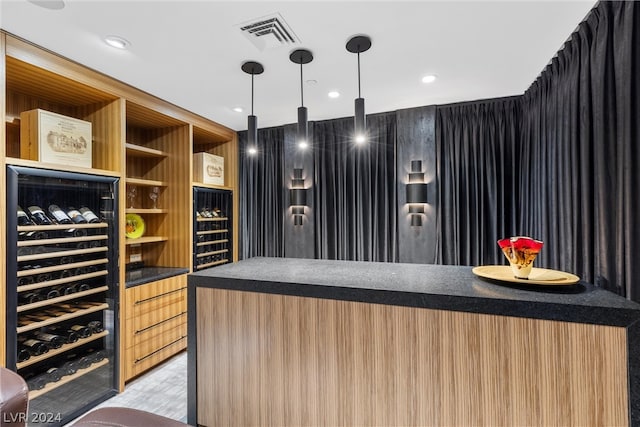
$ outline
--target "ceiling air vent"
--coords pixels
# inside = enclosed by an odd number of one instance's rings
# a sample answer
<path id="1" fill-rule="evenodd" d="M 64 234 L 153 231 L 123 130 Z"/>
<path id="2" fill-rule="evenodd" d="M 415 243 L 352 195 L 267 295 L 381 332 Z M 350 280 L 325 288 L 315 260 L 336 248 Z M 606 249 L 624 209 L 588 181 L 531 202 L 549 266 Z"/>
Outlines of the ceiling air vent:
<path id="1" fill-rule="evenodd" d="M 292 46 L 300 43 L 298 38 L 283 18 L 278 12 L 274 14 L 255 19 L 238 25 L 243 34 L 261 51 L 268 49 L 284 46 Z"/>

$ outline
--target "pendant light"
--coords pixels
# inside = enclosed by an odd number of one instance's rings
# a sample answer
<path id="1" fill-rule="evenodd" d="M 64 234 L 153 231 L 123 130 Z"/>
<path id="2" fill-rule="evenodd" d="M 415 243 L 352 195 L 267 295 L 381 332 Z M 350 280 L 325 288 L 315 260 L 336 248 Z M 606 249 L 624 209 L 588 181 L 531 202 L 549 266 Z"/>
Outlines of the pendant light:
<path id="1" fill-rule="evenodd" d="M 354 140 L 359 144 L 366 142 L 366 124 L 364 100 L 361 96 L 360 71 L 360 53 L 367 51 L 372 45 L 371 40 L 368 36 L 360 35 L 352 38 L 347 42 L 346 47 L 347 50 L 352 53 L 357 53 L 358 63 L 358 97 L 355 101 L 354 132 Z"/>
<path id="2" fill-rule="evenodd" d="M 257 118 L 254 114 L 254 76 L 264 73 L 264 68 L 260 63 L 252 61 L 248 61 L 242 64 L 241 69 L 246 73 L 251 75 L 251 115 L 248 116 L 248 147 L 249 153 L 253 154 L 257 152 Z"/>
<path id="3" fill-rule="evenodd" d="M 303 86 L 303 74 L 302 65 L 310 63 L 313 59 L 313 55 L 309 50 L 303 49 L 294 50 L 290 55 L 290 60 L 295 63 L 300 65 L 300 76 L 301 98 L 301 107 L 298 108 L 298 118 L 297 139 L 298 147 L 303 149 L 307 147 L 309 142 L 308 139 L 308 118 L 307 109 L 304 105 Z"/>

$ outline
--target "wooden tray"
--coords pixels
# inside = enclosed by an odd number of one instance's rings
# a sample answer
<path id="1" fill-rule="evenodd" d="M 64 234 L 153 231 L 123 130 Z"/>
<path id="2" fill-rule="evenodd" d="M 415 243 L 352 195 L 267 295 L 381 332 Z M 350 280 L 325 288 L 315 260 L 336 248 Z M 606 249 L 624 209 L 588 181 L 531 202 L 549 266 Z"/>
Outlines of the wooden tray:
<path id="1" fill-rule="evenodd" d="M 577 284 L 580 279 L 577 275 L 555 270 L 540 268 L 533 268 L 528 279 L 523 279 L 515 278 L 510 267 L 511 266 L 490 265 L 488 266 L 480 266 L 473 268 L 472 272 L 477 276 L 503 282 L 515 283 L 525 285 L 563 286 Z"/>

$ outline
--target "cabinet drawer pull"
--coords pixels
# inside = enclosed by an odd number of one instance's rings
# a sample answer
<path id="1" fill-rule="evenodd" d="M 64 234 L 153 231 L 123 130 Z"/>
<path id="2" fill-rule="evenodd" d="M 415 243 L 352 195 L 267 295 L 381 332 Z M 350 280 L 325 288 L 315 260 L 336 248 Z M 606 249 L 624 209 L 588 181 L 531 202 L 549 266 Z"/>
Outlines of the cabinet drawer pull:
<path id="1" fill-rule="evenodd" d="M 136 335 L 156 327 L 170 321 L 174 319 L 182 316 L 186 314 L 188 312 L 184 311 L 183 312 L 163 320 L 159 322 L 139 330 L 136 330 L 135 333 Z"/>
<path id="2" fill-rule="evenodd" d="M 187 336 L 183 336 L 170 343 L 165 345 L 141 358 L 136 359 L 133 363 L 138 363 L 146 359 L 163 350 L 187 338 Z"/>
<path id="3" fill-rule="evenodd" d="M 134 305 L 137 305 L 156 299 L 169 295 L 176 292 L 180 292 L 186 289 L 186 287 L 182 287 L 182 288 L 177 289 L 158 295 L 147 298 L 141 300 L 135 301 Z"/>

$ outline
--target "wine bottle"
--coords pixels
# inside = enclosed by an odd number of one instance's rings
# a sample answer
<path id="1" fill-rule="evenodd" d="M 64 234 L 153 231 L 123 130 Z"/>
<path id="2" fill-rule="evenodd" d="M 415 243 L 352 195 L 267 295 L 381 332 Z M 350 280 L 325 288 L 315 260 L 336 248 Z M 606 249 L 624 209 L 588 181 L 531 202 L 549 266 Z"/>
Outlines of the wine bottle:
<path id="1" fill-rule="evenodd" d="M 17 221 L 19 226 L 23 226 L 34 225 L 34 224 L 29 217 L 25 211 L 18 205 L 17 208 Z"/>
<path id="2" fill-rule="evenodd" d="M 78 288 L 76 284 L 64 284 L 66 285 L 61 285 L 56 287 L 55 289 L 59 292 L 60 295 L 68 295 L 74 293 L 78 291 Z"/>
<path id="3" fill-rule="evenodd" d="M 23 362 L 27 360 L 31 357 L 31 353 L 24 347 L 19 347 L 17 353 L 17 361 L 18 363 Z"/>
<path id="4" fill-rule="evenodd" d="M 29 206 L 28 209 L 30 215 L 33 222 L 38 225 L 51 225 L 52 221 L 47 217 L 42 209 L 38 206 L 34 205 L 35 206 Z"/>
<path id="5" fill-rule="evenodd" d="M 28 386 L 29 390 L 33 391 L 34 390 L 39 390 L 44 388 L 48 381 L 48 376 L 47 376 L 43 374 L 34 377 L 26 381 Z"/>
<path id="6" fill-rule="evenodd" d="M 96 223 L 100 222 L 100 219 L 87 207 L 82 207 L 81 206 L 80 211 L 84 218 L 90 223 Z"/>
<path id="7" fill-rule="evenodd" d="M 83 224 L 88 222 L 87 220 L 80 211 L 73 207 L 69 207 L 67 213 L 67 214 L 71 219 L 74 222 L 78 224 Z"/>
<path id="8" fill-rule="evenodd" d="M 32 284 L 34 283 L 34 279 L 33 276 L 26 276 L 18 278 L 17 283 L 18 286 L 23 286 L 27 285 Z"/>
<path id="9" fill-rule="evenodd" d="M 18 247 L 17 252 L 17 256 L 23 256 L 32 255 L 33 253 L 33 249 L 34 248 L 26 246 L 28 247 Z"/>
<path id="10" fill-rule="evenodd" d="M 88 249 L 89 247 L 89 242 L 84 241 L 76 243 L 76 248 L 79 249 Z"/>
<path id="11" fill-rule="evenodd" d="M 42 332 L 37 332 L 34 336 L 36 339 L 46 343 L 50 348 L 55 349 L 59 348 L 65 343 L 65 339 L 61 336 L 53 334 Z"/>
<path id="12" fill-rule="evenodd" d="M 54 288 L 53 288 L 46 290 L 42 291 L 42 295 L 43 295 L 45 299 L 51 299 L 56 298 L 60 296 L 60 292 L 56 289 Z"/>
<path id="13" fill-rule="evenodd" d="M 19 299 L 22 303 L 23 304 L 30 304 L 38 302 L 44 300 L 44 297 L 38 293 L 34 292 L 26 292 L 28 293 L 21 294 L 19 295 Z"/>
<path id="14" fill-rule="evenodd" d="M 85 283 L 78 285 L 78 291 L 81 292 L 86 291 L 91 289 L 91 286 Z"/>
<path id="15" fill-rule="evenodd" d="M 48 379 L 48 382 L 55 382 L 60 381 L 61 377 L 62 379 L 62 374 L 61 370 L 56 367 L 51 367 L 45 373 Z"/>
<path id="16" fill-rule="evenodd" d="M 45 282 L 51 280 L 51 274 L 49 273 L 41 273 L 43 274 L 38 274 L 36 277 L 36 282 L 41 283 L 41 282 Z"/>
<path id="17" fill-rule="evenodd" d="M 71 360 L 66 362 L 59 368 L 62 372 L 63 376 L 75 374 L 77 372 L 78 368 L 78 362 L 74 360 Z"/>
<path id="18" fill-rule="evenodd" d="M 78 341 L 79 337 L 76 332 L 68 329 L 59 325 L 54 325 L 52 326 L 48 326 L 42 329 L 47 333 L 59 336 L 63 338 L 66 343 L 70 344 Z"/>
<path id="19" fill-rule="evenodd" d="M 55 204 L 51 204 L 48 208 L 52 218 L 58 223 L 61 224 L 71 224 L 72 222 L 71 218 L 57 205 Z"/>
<path id="20" fill-rule="evenodd" d="M 87 231 L 84 229 L 78 229 L 72 228 L 74 229 L 69 229 L 64 231 L 64 235 L 66 238 L 75 237 L 83 237 L 87 235 Z"/>
<path id="21" fill-rule="evenodd" d="M 103 327 L 102 322 L 98 321 L 90 321 L 87 325 L 87 327 L 91 329 L 93 334 L 97 334 L 98 333 L 103 332 L 104 328 Z"/>
<path id="22" fill-rule="evenodd" d="M 85 369 L 89 367 L 92 363 L 91 357 L 85 356 L 78 360 L 78 368 L 81 369 Z"/>
<path id="23" fill-rule="evenodd" d="M 87 338 L 92 335 L 92 333 L 91 329 L 85 326 L 76 324 L 69 327 L 68 330 L 76 333 L 79 337 L 80 338 Z"/>
<path id="24" fill-rule="evenodd" d="M 44 342 L 37 339 L 30 338 L 32 339 L 27 339 L 21 343 L 31 354 L 33 356 L 38 356 L 48 352 L 50 347 Z"/>

